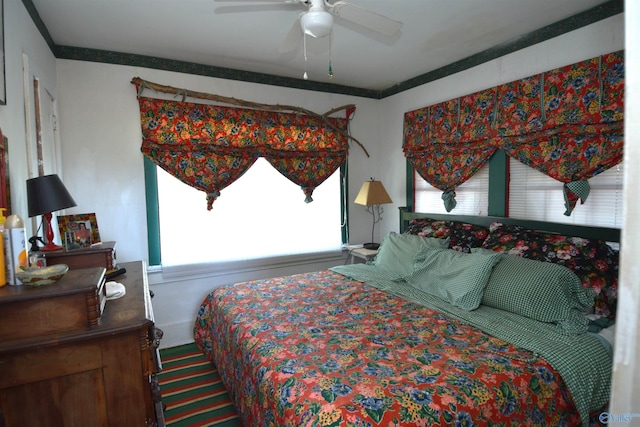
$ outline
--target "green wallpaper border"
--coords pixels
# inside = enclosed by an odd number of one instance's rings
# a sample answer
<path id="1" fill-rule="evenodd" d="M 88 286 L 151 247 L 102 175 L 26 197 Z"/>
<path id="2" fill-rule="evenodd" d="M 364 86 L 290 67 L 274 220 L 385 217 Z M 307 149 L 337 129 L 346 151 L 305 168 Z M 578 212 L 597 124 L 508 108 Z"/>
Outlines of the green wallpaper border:
<path id="1" fill-rule="evenodd" d="M 529 33 L 509 42 L 496 46 L 456 62 L 405 81 L 382 91 L 380 98 L 390 96 L 404 91 L 445 77 L 517 51 L 602 20 L 624 12 L 624 0 L 613 0 L 573 16 Z"/>
<path id="2" fill-rule="evenodd" d="M 31 0 L 22 0 L 25 7 L 56 58 L 134 66 L 197 75 L 315 91 L 355 96 L 376 99 L 382 99 L 481 64 L 593 23 L 624 12 L 624 0 L 612 0 L 573 16 L 529 33 L 509 42 L 491 48 L 456 62 L 399 83 L 382 90 L 378 90 L 309 81 L 299 79 L 180 61 L 164 58 L 93 49 L 84 47 L 56 45 Z"/>
<path id="3" fill-rule="evenodd" d="M 56 58 L 141 67 L 204 76 L 249 82 L 314 91 L 348 95 L 374 99 L 382 99 L 473 67 L 511 53 L 624 12 L 624 0 L 612 0 L 578 14 L 537 30 L 511 41 L 491 48 L 456 62 L 396 84 L 383 90 L 377 90 L 310 81 L 273 75 L 187 62 L 163 58 L 86 48 L 87 47 L 57 45 L 54 41 L 31 0 L 22 0 L 28 13 Z M 150 265 L 160 264 L 161 255 L 160 251 L 156 177 L 154 164 L 144 158 L 146 189 Z M 505 198 L 508 169 L 506 156 L 494 155 L 491 160 L 489 211 L 491 215 L 505 215 L 507 207 Z M 407 161 L 406 178 L 406 201 L 411 209 L 413 202 L 413 169 Z M 348 238 L 348 225 L 343 230 L 343 238 Z"/>

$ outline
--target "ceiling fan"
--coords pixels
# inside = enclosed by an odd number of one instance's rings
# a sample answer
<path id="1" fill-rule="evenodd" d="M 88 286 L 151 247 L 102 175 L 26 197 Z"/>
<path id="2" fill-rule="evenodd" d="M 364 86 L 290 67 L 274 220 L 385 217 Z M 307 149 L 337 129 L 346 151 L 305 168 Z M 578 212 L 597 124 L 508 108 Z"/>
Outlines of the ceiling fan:
<path id="1" fill-rule="evenodd" d="M 298 4 L 308 9 L 300 14 L 289 31 L 279 49 L 281 53 L 291 52 L 300 46 L 301 39 L 306 35 L 316 38 L 324 37 L 330 34 L 332 29 L 334 16 L 359 25 L 387 36 L 394 36 L 401 28 L 403 23 L 372 11 L 341 0 L 331 3 L 327 0 L 215 0 L 219 1 L 243 1 L 266 2 L 286 4 Z"/>

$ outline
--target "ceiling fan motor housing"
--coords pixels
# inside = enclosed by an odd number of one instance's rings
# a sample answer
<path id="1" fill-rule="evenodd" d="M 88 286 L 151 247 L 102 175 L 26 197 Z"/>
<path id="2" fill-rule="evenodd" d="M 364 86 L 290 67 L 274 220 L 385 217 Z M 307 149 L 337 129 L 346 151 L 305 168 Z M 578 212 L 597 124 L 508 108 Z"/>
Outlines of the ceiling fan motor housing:
<path id="1" fill-rule="evenodd" d="M 330 34 L 333 23 L 333 18 L 332 14 L 324 10 L 310 10 L 301 17 L 300 23 L 302 30 L 305 34 L 309 35 L 315 38 L 320 38 Z"/>

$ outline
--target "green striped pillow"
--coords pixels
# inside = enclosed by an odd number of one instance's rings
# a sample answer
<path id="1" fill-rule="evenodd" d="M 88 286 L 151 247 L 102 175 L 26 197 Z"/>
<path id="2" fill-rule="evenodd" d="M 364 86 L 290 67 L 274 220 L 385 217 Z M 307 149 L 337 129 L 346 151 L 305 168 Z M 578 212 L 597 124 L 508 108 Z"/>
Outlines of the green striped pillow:
<path id="1" fill-rule="evenodd" d="M 586 309 L 594 304 L 594 293 L 592 289 L 582 287 L 580 279 L 569 269 L 560 265 L 506 254 L 494 268 L 484 292 L 482 299 L 482 304 L 518 314 L 540 321 L 557 324 L 559 330 L 563 333 L 569 334 L 582 333 L 587 330 L 588 322 L 584 315 Z"/>
<path id="2" fill-rule="evenodd" d="M 503 254 L 495 252 L 464 253 L 450 249 L 442 249 L 423 246 L 416 255 L 416 269 L 403 279 L 410 285 L 424 292 L 438 297 L 461 309 L 468 310 L 473 310 L 477 308 L 481 301 L 484 289 L 494 266 Z"/>

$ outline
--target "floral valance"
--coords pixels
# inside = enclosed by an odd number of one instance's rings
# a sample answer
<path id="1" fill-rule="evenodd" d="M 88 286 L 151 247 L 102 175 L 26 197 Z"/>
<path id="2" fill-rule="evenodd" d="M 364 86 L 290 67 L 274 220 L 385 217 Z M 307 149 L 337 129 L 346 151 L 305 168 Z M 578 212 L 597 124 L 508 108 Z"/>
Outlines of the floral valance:
<path id="1" fill-rule="evenodd" d="M 259 157 L 264 157 L 282 174 L 301 187 L 306 196 L 305 201 L 310 202 L 313 190 L 332 174 L 346 160 L 348 149 L 346 136 L 347 119 L 320 118 L 302 114 L 285 113 L 138 97 L 143 138 L 141 150 L 145 156 L 177 178 L 189 185 L 207 193 L 207 208 L 211 209 L 213 201 L 220 195 L 220 191 L 240 177 Z"/>
<path id="2" fill-rule="evenodd" d="M 569 215 L 578 200 L 584 201 L 588 195 L 588 179 L 622 161 L 624 100 L 624 52 L 615 52 L 488 89 L 469 95 L 405 113 L 403 147 L 405 155 L 421 176 L 431 184 L 444 192 L 443 198 L 448 211 L 455 207 L 455 187 L 470 178 L 490 157 L 497 149 L 504 150 L 508 155 L 564 183 L 566 206 L 565 214 Z"/>

